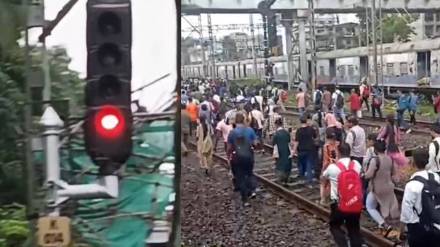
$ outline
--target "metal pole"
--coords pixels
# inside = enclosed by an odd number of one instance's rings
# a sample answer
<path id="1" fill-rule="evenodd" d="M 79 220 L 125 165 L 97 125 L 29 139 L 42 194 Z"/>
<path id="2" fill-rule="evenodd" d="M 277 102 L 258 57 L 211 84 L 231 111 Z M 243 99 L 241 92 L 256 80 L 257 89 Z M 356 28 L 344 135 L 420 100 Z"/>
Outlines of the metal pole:
<path id="1" fill-rule="evenodd" d="M 369 36 L 369 24 L 368 20 L 369 18 L 368 7 L 365 8 L 366 13 L 366 17 L 365 15 L 366 21 L 366 38 L 367 56 L 367 81 L 369 82 L 371 80 L 370 73 L 369 57 L 370 53 L 370 48 L 369 41 L 370 43 Z"/>
<path id="2" fill-rule="evenodd" d="M 379 0 L 379 7 L 380 33 L 380 47 L 381 51 L 380 55 L 381 65 L 381 71 L 380 69 L 381 76 L 382 92 L 384 92 L 384 71 L 383 54 L 383 30 L 382 13 L 382 0 Z M 384 97 L 384 94 L 383 95 Z"/>
<path id="3" fill-rule="evenodd" d="M 45 147 L 46 169 L 46 185 L 48 189 L 49 195 L 48 202 L 49 216 L 59 216 L 59 208 L 55 205 L 58 199 L 57 192 L 57 184 L 60 179 L 60 172 L 59 141 L 60 130 L 63 126 L 63 123 L 53 108 L 49 106 L 46 109 L 41 119 L 40 123 L 44 126 L 45 130 L 43 134 L 45 138 Z"/>
<path id="4" fill-rule="evenodd" d="M 26 142 L 25 143 L 25 158 L 26 160 L 24 169 L 23 169 L 26 186 L 27 215 L 29 216 L 33 214 L 35 209 L 33 201 L 34 191 L 34 185 L 35 179 L 34 170 L 32 159 L 32 149 L 31 145 L 32 141 L 31 133 L 32 125 L 31 89 L 29 77 L 30 77 L 31 60 L 30 56 L 29 37 L 28 25 L 29 15 L 29 6 L 26 0 L 22 0 L 22 4 L 25 10 L 25 78 L 26 81 L 25 86 L 25 93 L 26 103 L 24 107 L 25 135 Z M 35 246 L 35 230 L 36 232 L 34 221 L 30 219 L 29 223 L 30 227 L 29 241 L 31 246 Z"/>
<path id="5" fill-rule="evenodd" d="M 201 13 L 198 18 L 199 23 L 199 27 L 200 31 L 199 30 L 200 38 L 201 49 L 202 67 L 203 69 L 202 73 L 204 78 L 206 78 L 207 74 L 207 69 L 205 55 L 204 43 L 203 34 L 202 18 Z"/>
<path id="6" fill-rule="evenodd" d="M 377 0 L 373 0 L 372 3 L 372 14 L 371 12 L 372 20 L 372 25 L 373 43 L 373 47 L 374 55 L 373 62 L 374 66 L 373 71 L 375 80 L 375 84 L 377 87 L 378 83 L 378 73 L 377 54 L 377 47 L 376 28 L 376 5 L 375 1 Z"/>
<path id="7" fill-rule="evenodd" d="M 292 16 L 288 16 L 286 17 L 291 19 L 289 20 L 284 20 L 284 24 L 286 40 L 286 46 L 287 64 L 288 84 L 288 89 L 290 90 L 292 89 L 293 81 L 292 59 L 292 20 L 291 22 Z"/>
<path id="8" fill-rule="evenodd" d="M 209 14 L 207 15 L 208 19 L 208 23 L 209 37 L 211 43 L 210 49 L 211 47 L 211 59 L 212 71 L 212 75 L 211 73 L 212 78 L 215 78 L 216 76 L 215 57 L 214 40 L 213 34 L 212 32 L 212 28 L 211 15 Z"/>
<path id="9" fill-rule="evenodd" d="M 43 99 L 44 103 L 43 105 L 43 109 L 47 107 L 49 105 L 48 102 L 51 98 L 51 88 L 50 71 L 48 57 L 46 43 L 46 38 L 45 36 L 42 40 L 42 46 L 41 50 L 42 60 L 42 66 L 44 77 Z M 43 9 L 44 9 L 45 4 L 45 0 L 42 1 Z"/>
<path id="10" fill-rule="evenodd" d="M 300 60 L 300 69 L 302 80 L 306 83 L 308 83 L 308 72 L 306 46 L 306 42 L 305 23 L 306 19 L 304 17 L 300 17 L 298 20 L 299 40 Z"/>
<path id="11" fill-rule="evenodd" d="M 250 27 L 251 35 L 252 47 L 252 51 L 253 65 L 254 73 L 257 77 L 258 78 L 257 58 L 256 54 L 255 43 L 255 34 L 253 18 L 253 14 L 249 14 Z"/>
<path id="12" fill-rule="evenodd" d="M 316 37 L 315 36 L 315 28 L 314 9 L 313 0 L 309 0 L 309 7 L 311 11 L 310 20 L 310 34 L 311 54 L 311 92 L 314 92 L 315 90 L 316 85 L 317 81 L 316 70 L 316 60 L 315 41 Z"/>
<path id="13" fill-rule="evenodd" d="M 267 17 L 265 14 L 262 14 L 263 28 L 263 36 L 264 54 L 264 60 L 265 78 L 266 84 L 270 83 L 269 82 L 269 78 L 270 76 L 268 68 L 269 66 L 268 57 L 269 59 L 268 42 Z"/>

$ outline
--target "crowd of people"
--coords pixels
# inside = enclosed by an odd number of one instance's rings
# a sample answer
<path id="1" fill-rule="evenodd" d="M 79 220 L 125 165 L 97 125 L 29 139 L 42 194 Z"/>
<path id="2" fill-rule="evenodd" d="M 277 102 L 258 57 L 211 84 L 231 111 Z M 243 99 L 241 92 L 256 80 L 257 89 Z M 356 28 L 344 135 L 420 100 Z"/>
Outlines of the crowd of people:
<path id="1" fill-rule="evenodd" d="M 399 234 L 400 239 L 406 239 L 410 246 L 439 246 L 440 240 L 440 124 L 434 123 L 431 129 L 432 141 L 427 148 L 414 149 L 411 160 L 406 157 L 401 146 L 402 129 L 406 128 L 403 119 L 404 111 L 409 110 L 411 121 L 415 125 L 415 114 L 419 100 L 414 93 L 406 94 L 399 92 L 394 96 L 397 101 L 397 114 L 387 114 L 384 126 L 376 133 L 366 133 L 359 123 L 364 105 L 375 116 L 382 117 L 381 109 L 383 98 L 382 91 L 363 82 L 358 89 L 353 89 L 347 100 L 337 87 L 333 93 L 326 87 L 316 89 L 310 102 L 305 85 L 298 88 L 295 98 L 300 115 L 298 127 L 288 126 L 282 114 L 289 99 L 287 88 L 268 87 L 251 89 L 247 88 L 241 89 L 234 95 L 230 95 L 228 81 L 219 79 L 213 80 L 197 79 L 188 81 L 182 92 L 182 124 L 182 151 L 186 153 L 186 143 L 189 135 L 195 135 L 197 139 L 197 150 L 201 168 L 207 176 L 211 175 L 213 153 L 220 149 L 227 154 L 233 178 L 233 189 L 240 192 L 242 202 L 245 207 L 250 205 L 250 199 L 256 196 L 256 183 L 253 173 L 256 153 L 263 152 L 262 143 L 271 143 L 273 147 L 274 166 L 279 184 L 289 187 L 293 163 L 297 164 L 300 178 L 306 188 L 319 184 L 320 188 L 320 199 L 317 203 L 330 208 L 330 230 L 338 246 L 362 246 L 364 242 L 360 233 L 360 220 L 361 214 L 364 208 L 377 224 L 377 231 L 387 237 L 393 232 Z M 400 207 L 395 194 L 395 185 L 399 179 L 398 174 L 401 169 L 411 165 L 417 170 L 406 183 L 403 197 Z M 346 115 L 344 109 L 349 101 L 350 114 Z M 434 107 L 440 104 L 440 96 L 434 99 Z M 348 241 L 345 232 L 341 228 L 342 224 L 347 229 Z M 223 142 L 223 148 L 217 144 L 219 140 Z M 193 95 L 200 94 L 198 100 Z"/>

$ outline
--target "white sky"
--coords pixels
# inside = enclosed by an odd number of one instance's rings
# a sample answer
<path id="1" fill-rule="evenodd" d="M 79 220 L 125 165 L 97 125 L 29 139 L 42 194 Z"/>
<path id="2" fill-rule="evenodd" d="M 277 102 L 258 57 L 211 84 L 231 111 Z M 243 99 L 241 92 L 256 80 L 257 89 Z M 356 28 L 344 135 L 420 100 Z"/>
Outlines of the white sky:
<path id="1" fill-rule="evenodd" d="M 175 88 L 177 77 L 177 61 L 176 8 L 174 0 L 132 0 L 133 32 L 132 55 L 132 89 L 136 89 L 149 82 L 165 74 L 170 73 L 171 75 L 156 84 L 145 89 L 140 93 L 135 94 L 132 98 L 136 99 L 140 97 L 141 104 L 147 106 L 147 109 L 152 109 L 170 100 L 171 94 Z M 72 61 L 69 67 L 73 70 L 80 72 L 82 78 L 86 76 L 86 60 L 87 56 L 86 45 L 86 0 L 79 0 L 69 13 L 58 25 L 47 40 L 47 47 L 58 45 L 65 47 Z M 45 0 L 45 15 L 47 20 L 52 20 L 68 0 Z M 35 42 L 41 30 L 34 30 L 30 35 L 31 43 Z"/>

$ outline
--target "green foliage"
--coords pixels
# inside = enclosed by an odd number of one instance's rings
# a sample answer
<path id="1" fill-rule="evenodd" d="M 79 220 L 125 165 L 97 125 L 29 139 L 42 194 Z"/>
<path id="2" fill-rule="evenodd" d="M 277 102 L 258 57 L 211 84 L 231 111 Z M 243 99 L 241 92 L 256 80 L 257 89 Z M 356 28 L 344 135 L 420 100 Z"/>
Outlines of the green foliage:
<path id="1" fill-rule="evenodd" d="M 392 43 L 395 39 L 401 42 L 406 42 L 410 41 L 411 35 L 415 34 L 414 27 L 412 27 L 407 23 L 411 23 L 414 19 L 410 16 L 406 15 L 400 15 L 395 14 L 391 15 L 387 15 L 382 21 L 383 25 L 383 43 Z"/>
<path id="2" fill-rule="evenodd" d="M 0 207 L 0 247 L 22 246 L 26 239 L 29 233 L 28 227 L 28 223 L 25 218 L 25 207 L 21 205 L 17 204 L 12 205 Z"/>
<path id="3" fill-rule="evenodd" d="M 411 36 L 415 33 L 414 28 L 409 25 L 420 17 L 415 14 L 410 15 L 390 14 L 384 14 L 382 19 L 383 37 L 383 43 L 390 43 L 394 42 L 394 39 L 401 42 L 407 42 L 411 40 Z M 356 15 L 359 19 L 361 31 L 361 38 L 362 46 L 366 46 L 366 35 L 367 19 L 364 13 L 360 13 Z M 370 43 L 373 41 L 371 17 L 371 12 L 369 12 L 369 16 L 368 20 Z M 377 33 L 376 37 L 378 42 L 380 41 L 380 35 L 379 31 L 380 23 L 377 23 L 376 27 Z M 379 20 L 379 16 L 377 16 L 377 20 Z"/>

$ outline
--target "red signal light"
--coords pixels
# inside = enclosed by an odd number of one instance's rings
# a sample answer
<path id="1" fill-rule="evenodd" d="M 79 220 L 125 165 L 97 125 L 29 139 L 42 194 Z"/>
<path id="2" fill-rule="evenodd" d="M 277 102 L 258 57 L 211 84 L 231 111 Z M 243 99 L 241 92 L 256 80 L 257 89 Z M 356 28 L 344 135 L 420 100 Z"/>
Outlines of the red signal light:
<path id="1" fill-rule="evenodd" d="M 94 125 L 96 129 L 98 135 L 103 137 L 112 139 L 113 138 L 117 138 L 122 135 L 125 130 L 126 132 L 126 124 L 125 119 L 120 109 L 114 106 L 106 105 L 101 107 L 101 108 L 96 114 L 94 121 Z"/>

